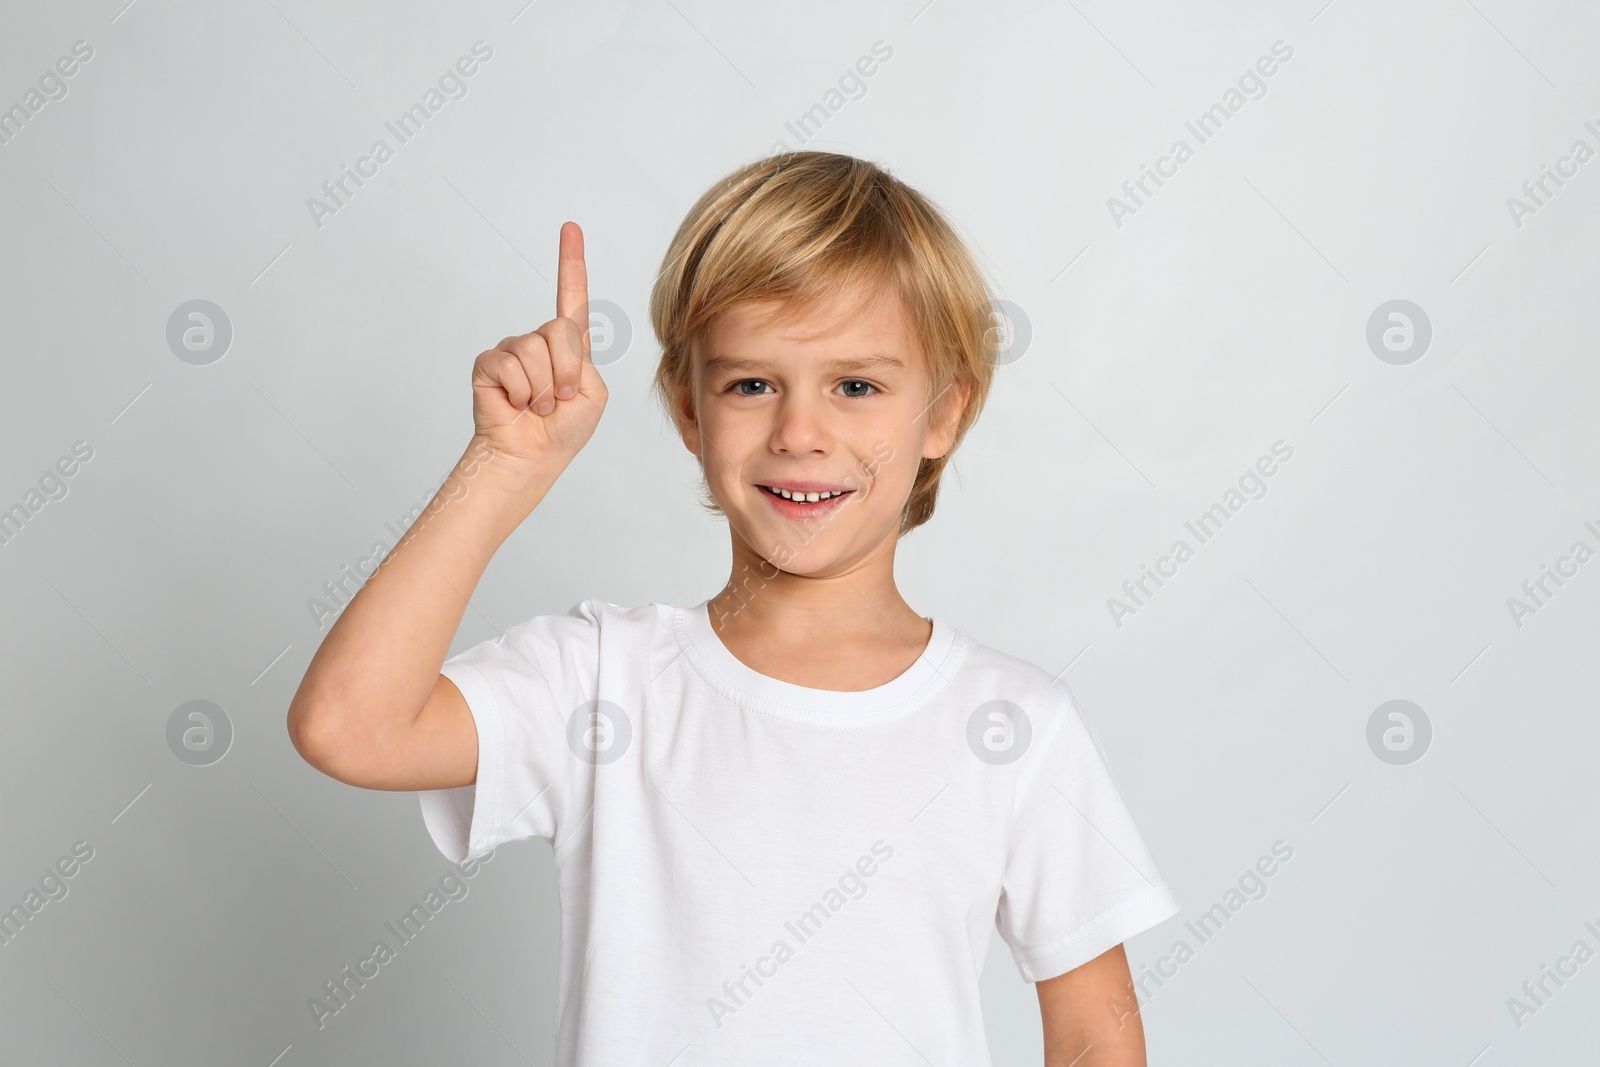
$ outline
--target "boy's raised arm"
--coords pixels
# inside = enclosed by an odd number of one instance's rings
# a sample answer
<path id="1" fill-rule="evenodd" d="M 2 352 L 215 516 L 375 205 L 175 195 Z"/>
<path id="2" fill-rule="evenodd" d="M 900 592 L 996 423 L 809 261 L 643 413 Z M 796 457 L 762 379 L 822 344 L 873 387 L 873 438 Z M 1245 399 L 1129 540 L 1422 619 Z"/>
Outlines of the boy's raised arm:
<path id="1" fill-rule="evenodd" d="M 439 673 L 470 596 L 496 550 L 534 508 L 594 431 L 608 393 L 590 357 L 586 273 L 581 229 L 569 221 L 561 229 L 556 317 L 531 333 L 509 338 L 477 357 L 472 376 L 475 433 L 471 443 L 436 496 L 341 613 L 312 660 L 288 710 L 287 727 L 296 750 L 312 765 L 340 781 L 375 789 L 416 790 L 470 785 L 476 779 L 477 737 L 472 715 L 455 685 Z"/>

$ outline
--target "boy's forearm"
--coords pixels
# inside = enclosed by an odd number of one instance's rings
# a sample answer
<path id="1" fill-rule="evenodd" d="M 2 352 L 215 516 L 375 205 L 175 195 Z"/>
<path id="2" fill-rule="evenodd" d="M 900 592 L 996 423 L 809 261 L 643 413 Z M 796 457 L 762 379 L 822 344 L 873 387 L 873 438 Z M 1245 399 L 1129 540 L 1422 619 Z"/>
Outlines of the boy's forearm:
<path id="1" fill-rule="evenodd" d="M 481 438 L 475 438 L 437 493 L 340 614 L 310 663 L 289 710 L 290 730 L 300 736 L 333 732 L 348 738 L 373 738 L 411 725 L 428 699 L 472 593 L 494 553 L 528 513 L 542 500 L 560 469 L 512 474 L 497 465 Z"/>

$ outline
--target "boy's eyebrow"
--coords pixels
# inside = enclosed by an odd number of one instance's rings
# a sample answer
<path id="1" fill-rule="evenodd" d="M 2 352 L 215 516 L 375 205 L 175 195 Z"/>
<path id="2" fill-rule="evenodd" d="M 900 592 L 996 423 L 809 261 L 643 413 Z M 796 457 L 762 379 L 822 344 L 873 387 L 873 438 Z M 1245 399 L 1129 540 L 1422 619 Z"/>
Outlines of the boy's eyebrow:
<path id="1" fill-rule="evenodd" d="M 827 370 L 854 372 L 884 370 L 904 370 L 905 363 L 895 356 L 879 353 L 871 353 L 863 356 L 831 360 L 824 363 L 823 368 Z M 770 366 L 768 362 L 746 357 L 727 355 L 713 355 L 705 358 L 703 368 L 707 375 L 723 372 L 758 371 Z"/>

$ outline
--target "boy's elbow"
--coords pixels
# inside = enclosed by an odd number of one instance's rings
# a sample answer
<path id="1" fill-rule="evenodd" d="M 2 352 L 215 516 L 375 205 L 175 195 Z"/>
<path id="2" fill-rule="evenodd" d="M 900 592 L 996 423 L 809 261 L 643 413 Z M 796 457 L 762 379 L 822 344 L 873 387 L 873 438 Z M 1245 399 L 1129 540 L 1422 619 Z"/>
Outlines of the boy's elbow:
<path id="1" fill-rule="evenodd" d="M 324 709 L 298 701 L 291 704 L 287 717 L 287 730 L 291 743 L 297 752 L 308 764 L 333 777 L 338 777 L 335 769 L 340 752 L 344 749 L 335 731 L 336 719 Z"/>
<path id="2" fill-rule="evenodd" d="M 410 742 L 411 732 L 372 727 L 362 718 L 351 714 L 349 706 L 335 702 L 293 704 L 288 716 L 287 727 L 292 746 L 307 763 L 324 774 L 344 784 L 371 789 L 412 789 L 402 772 L 415 748 Z"/>

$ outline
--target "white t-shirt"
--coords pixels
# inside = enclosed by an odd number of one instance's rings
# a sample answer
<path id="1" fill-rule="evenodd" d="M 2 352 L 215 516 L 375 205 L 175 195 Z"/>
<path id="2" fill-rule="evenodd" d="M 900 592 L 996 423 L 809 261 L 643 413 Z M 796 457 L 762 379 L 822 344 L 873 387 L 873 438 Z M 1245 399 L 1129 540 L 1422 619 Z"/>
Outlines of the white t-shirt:
<path id="1" fill-rule="evenodd" d="M 762 675 L 735 658 L 711 629 L 707 601 L 691 608 L 658 603 L 628 609 L 591 598 L 562 615 L 539 615 L 445 661 L 441 672 L 459 687 L 475 718 L 480 752 L 475 785 L 420 793 L 425 826 L 441 852 L 456 863 L 513 840 L 537 836 L 551 842 L 560 884 L 561 926 L 555 1062 L 564 1065 L 990 1064 L 978 985 L 994 926 L 1028 982 L 1063 974 L 1180 910 L 1119 793 L 1102 750 L 1066 687 L 1035 666 L 991 649 L 937 618 L 925 652 L 905 673 L 874 689 L 847 692 L 807 688 Z"/>

